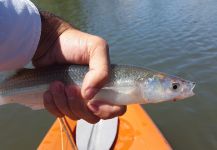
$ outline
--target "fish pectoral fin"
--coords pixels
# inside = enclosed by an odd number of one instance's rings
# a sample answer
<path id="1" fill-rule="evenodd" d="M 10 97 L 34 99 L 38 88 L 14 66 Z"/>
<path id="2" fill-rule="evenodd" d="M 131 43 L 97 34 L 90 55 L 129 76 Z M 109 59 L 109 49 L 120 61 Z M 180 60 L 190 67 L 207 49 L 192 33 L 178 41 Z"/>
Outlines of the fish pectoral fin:
<path id="1" fill-rule="evenodd" d="M 43 93 L 39 92 L 34 92 L 36 93 L 27 93 L 19 94 L 8 96 L 1 97 L 0 95 L 0 104 L 1 106 L 1 102 L 5 102 L 2 104 L 7 104 L 11 103 L 18 104 L 28 107 L 34 110 L 44 109 L 44 106 L 42 96 Z"/>
<path id="2" fill-rule="evenodd" d="M 0 95 L 0 105 L 3 105 L 11 103 L 10 102 L 7 98 Z"/>
<path id="3" fill-rule="evenodd" d="M 30 103 L 26 104 L 25 103 L 23 104 L 19 104 L 30 108 L 33 110 L 40 110 L 45 108 L 43 107 L 45 106 L 41 105 L 36 104 L 38 105 L 34 104 L 28 104 Z"/>
<path id="4" fill-rule="evenodd" d="M 19 96 L 17 97 L 8 96 L 4 97 L 0 96 L 0 105 L 10 104 L 14 104 L 12 103 L 21 105 L 31 108 L 33 110 L 37 110 L 42 109 L 45 107 L 41 104 L 37 103 L 38 104 L 32 103 L 29 102 L 29 100 L 27 104 L 25 101 L 23 101 L 17 102 L 17 100 L 19 101 L 20 100 Z"/>

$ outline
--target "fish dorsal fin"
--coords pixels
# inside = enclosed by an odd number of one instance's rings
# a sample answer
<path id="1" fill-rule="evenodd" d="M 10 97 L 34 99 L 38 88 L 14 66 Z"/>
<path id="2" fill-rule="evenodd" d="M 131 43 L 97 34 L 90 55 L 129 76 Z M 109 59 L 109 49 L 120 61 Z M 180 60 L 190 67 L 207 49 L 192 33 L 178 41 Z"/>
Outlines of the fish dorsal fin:
<path id="1" fill-rule="evenodd" d="M 25 68 L 21 68 L 23 69 L 19 69 L 15 71 L 11 71 L 7 73 L 7 77 L 5 78 L 4 83 L 6 81 L 10 81 L 15 79 L 19 79 L 17 78 L 21 79 L 27 77 L 22 75 L 27 73 L 25 72 L 28 72 L 34 69 Z"/>
<path id="2" fill-rule="evenodd" d="M 22 74 L 27 71 L 31 70 L 33 69 L 27 68 L 22 68 L 20 69 L 19 69 L 15 71 L 16 73 L 14 74 L 18 75 Z"/>
<path id="3" fill-rule="evenodd" d="M 16 70 L 14 74 L 13 73 L 13 77 L 17 77 L 22 75 L 31 70 L 33 69 L 25 68 L 21 68 L 23 69 Z"/>

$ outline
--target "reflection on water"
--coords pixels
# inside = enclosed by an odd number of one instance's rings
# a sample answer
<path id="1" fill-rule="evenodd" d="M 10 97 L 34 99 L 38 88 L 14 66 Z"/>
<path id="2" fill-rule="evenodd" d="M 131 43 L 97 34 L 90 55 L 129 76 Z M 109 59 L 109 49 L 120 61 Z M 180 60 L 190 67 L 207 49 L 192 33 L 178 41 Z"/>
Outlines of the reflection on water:
<path id="1" fill-rule="evenodd" d="M 174 149 L 178 150 L 189 149 L 193 149 L 202 150 L 207 149 L 212 150 L 217 149 L 217 121 L 216 117 L 217 111 L 216 107 L 217 103 L 217 79 L 216 75 L 217 67 L 217 8 L 217 1 L 213 0 L 186 0 L 180 1 L 176 0 L 172 1 L 167 0 L 161 1 L 153 0 L 135 1 L 127 0 L 93 1 L 75 0 L 60 1 L 59 0 L 33 0 L 41 9 L 51 11 L 69 21 L 84 31 L 104 37 L 110 45 L 111 59 L 113 63 L 131 64 L 138 65 L 180 76 L 198 83 L 195 90 L 196 95 L 188 100 L 175 103 L 167 103 L 148 105 L 144 106 Z M 0 140 L 0 147 L 7 149 L 28 149 L 35 148 L 40 142 L 53 121 L 52 117 L 44 111 L 39 111 L 35 112 L 23 107 L 14 105 L 0 107 L 0 127 L 1 131 Z"/>

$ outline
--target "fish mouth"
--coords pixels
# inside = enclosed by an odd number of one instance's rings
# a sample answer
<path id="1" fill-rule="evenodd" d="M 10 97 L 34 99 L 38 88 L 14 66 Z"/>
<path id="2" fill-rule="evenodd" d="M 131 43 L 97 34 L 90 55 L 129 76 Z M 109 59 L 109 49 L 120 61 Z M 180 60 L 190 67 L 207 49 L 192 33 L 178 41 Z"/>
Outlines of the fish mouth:
<path id="1" fill-rule="evenodd" d="M 196 83 L 194 82 L 192 82 L 190 86 L 191 87 L 190 90 L 192 94 L 192 96 L 196 94 L 193 92 L 194 87 L 195 89 Z"/>
<path id="2" fill-rule="evenodd" d="M 176 97 L 175 100 L 180 100 L 194 96 L 195 94 L 193 91 L 194 87 L 195 89 L 196 83 L 194 82 L 189 82 L 179 96 Z"/>
<path id="3" fill-rule="evenodd" d="M 184 89 L 184 94 L 185 92 L 184 97 L 185 98 L 187 98 L 195 95 L 194 91 L 193 91 L 196 85 L 196 83 L 194 82 L 190 82 L 188 85 L 188 89 L 187 87 L 185 91 Z"/>

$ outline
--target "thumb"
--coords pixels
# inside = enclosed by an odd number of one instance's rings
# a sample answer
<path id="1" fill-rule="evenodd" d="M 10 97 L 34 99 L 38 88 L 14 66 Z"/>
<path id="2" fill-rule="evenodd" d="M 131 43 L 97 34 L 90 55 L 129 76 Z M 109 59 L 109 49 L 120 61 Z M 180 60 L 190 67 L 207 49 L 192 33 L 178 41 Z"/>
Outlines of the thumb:
<path id="1" fill-rule="evenodd" d="M 101 70 L 91 69 L 85 76 L 82 87 L 81 93 L 83 98 L 88 100 L 92 99 L 95 95 L 106 82 L 108 77 L 108 72 L 106 71 Z"/>
<path id="2" fill-rule="evenodd" d="M 99 90 L 106 82 L 109 77 L 109 61 L 108 46 L 106 42 L 104 41 L 100 41 L 102 42 L 98 42 L 96 48 L 92 50 L 90 50 L 89 55 L 90 56 L 89 63 L 89 70 L 84 79 L 83 82 L 81 90 L 82 97 L 85 99 L 92 99 Z"/>

